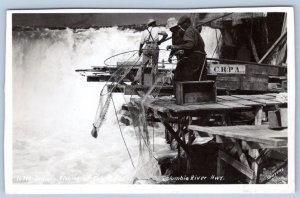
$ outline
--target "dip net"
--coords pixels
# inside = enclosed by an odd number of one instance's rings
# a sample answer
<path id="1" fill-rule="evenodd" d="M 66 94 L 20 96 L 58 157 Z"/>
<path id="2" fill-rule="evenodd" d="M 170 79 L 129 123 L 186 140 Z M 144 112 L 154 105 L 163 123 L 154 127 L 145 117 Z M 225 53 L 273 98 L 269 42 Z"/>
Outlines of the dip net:
<path id="1" fill-rule="evenodd" d="M 133 165 L 136 169 L 134 182 L 143 180 L 152 181 L 156 183 L 160 181 L 161 171 L 157 159 L 155 158 L 153 148 L 151 144 L 151 138 L 155 138 L 149 132 L 152 128 L 152 123 L 149 118 L 155 116 L 145 108 L 144 103 L 149 100 L 159 97 L 162 87 L 171 82 L 173 66 L 174 66 L 176 62 L 175 58 L 173 64 L 169 64 L 169 69 L 166 70 L 164 77 L 160 78 L 156 78 L 151 87 L 144 90 L 135 90 L 135 86 L 131 86 L 135 93 L 131 95 L 127 104 L 128 112 L 131 119 L 134 130 L 138 143 L 139 156 L 137 162 L 133 162 L 125 141 L 124 142 Z M 101 131 L 101 127 L 106 117 L 107 112 L 112 100 L 113 89 L 120 85 L 124 79 L 130 75 L 133 68 L 141 66 L 141 57 L 139 57 L 137 51 L 132 51 L 120 54 L 121 58 L 117 59 L 123 61 L 112 61 L 111 59 L 107 59 L 104 63 L 108 66 L 117 66 L 118 69 L 113 73 L 108 81 L 100 92 L 100 96 L 99 103 L 93 126 L 92 135 L 96 138 Z M 165 50 L 159 50 L 164 51 L 165 55 L 162 56 L 158 64 L 154 65 L 151 60 L 147 67 L 151 67 L 151 71 L 157 72 L 158 65 L 165 62 L 161 59 L 167 54 Z M 117 55 L 110 58 L 114 59 L 118 57 Z M 120 128 L 121 131 L 122 126 Z"/>

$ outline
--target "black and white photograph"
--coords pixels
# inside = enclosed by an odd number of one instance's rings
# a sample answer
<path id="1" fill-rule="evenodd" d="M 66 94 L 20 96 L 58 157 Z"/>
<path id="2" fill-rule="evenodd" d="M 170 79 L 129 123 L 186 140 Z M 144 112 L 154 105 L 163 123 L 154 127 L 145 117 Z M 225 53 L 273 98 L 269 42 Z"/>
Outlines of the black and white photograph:
<path id="1" fill-rule="evenodd" d="M 248 8 L 183 9 L 179 10 L 105 9 L 7 10 L 5 96 L 5 176 L 6 192 L 13 193 L 216 193 L 216 186 L 221 192 L 288 193 L 295 191 L 295 92 L 294 15 L 292 7 L 256 7 Z"/>

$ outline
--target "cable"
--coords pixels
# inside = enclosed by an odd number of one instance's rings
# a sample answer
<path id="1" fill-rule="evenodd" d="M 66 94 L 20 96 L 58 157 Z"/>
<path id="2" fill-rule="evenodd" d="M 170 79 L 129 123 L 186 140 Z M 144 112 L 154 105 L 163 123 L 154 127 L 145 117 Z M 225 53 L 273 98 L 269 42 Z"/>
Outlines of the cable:
<path id="1" fill-rule="evenodd" d="M 125 140 L 123 134 L 119 121 L 117 114 L 117 112 L 113 98 L 112 96 L 111 98 L 114 109 L 118 125 L 120 130 L 121 136 L 123 140 L 125 146 L 131 161 L 133 168 L 135 168 L 131 155 Z"/>

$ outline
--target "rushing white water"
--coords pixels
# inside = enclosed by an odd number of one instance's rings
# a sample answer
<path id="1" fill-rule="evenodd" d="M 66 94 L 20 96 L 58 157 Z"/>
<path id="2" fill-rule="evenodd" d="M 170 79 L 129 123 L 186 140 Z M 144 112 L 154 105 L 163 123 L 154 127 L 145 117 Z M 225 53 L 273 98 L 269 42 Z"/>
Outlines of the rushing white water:
<path id="1" fill-rule="evenodd" d="M 15 183 L 43 184 L 80 183 L 131 183 L 134 175 L 134 170 L 122 140 L 112 105 L 108 111 L 107 118 L 97 140 L 91 137 L 90 133 L 98 104 L 99 96 L 103 83 L 86 82 L 85 78 L 76 73 L 74 69 L 87 68 L 93 65 L 102 65 L 106 58 L 117 53 L 138 49 L 140 33 L 133 30 L 119 30 L 114 26 L 113 28 L 104 28 L 97 30 L 91 29 L 75 32 L 69 29 L 65 30 L 44 30 L 13 33 L 13 178 Z M 132 127 L 122 125 L 124 136 L 136 166 L 138 156 L 138 143 Z M 203 28 L 202 35 L 205 41 L 208 54 L 212 54 L 216 45 L 214 30 Z M 163 131 L 156 129 L 155 144 L 156 151 L 169 149 L 163 138 Z M 113 94 L 118 110 L 125 101 L 121 94 Z"/>

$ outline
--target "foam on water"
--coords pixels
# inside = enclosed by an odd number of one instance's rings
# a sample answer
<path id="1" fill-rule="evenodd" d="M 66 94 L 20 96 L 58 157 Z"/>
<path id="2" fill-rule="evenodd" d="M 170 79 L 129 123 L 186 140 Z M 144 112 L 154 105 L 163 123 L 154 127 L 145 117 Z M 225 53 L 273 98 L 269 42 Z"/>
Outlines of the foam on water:
<path id="1" fill-rule="evenodd" d="M 133 30 L 118 30 L 116 26 L 111 28 L 91 29 L 75 32 L 69 29 L 63 30 L 44 30 L 13 33 L 13 173 L 14 182 L 20 183 L 24 182 L 33 184 L 90 183 L 132 183 L 134 171 L 122 140 L 112 106 L 108 110 L 107 118 L 97 140 L 91 137 L 90 132 L 98 104 L 100 90 L 102 89 L 103 83 L 87 83 L 83 77 L 76 73 L 74 69 L 87 68 L 93 65 L 102 65 L 104 60 L 110 56 L 125 51 L 138 49 L 140 33 Z M 122 125 L 125 138 L 135 164 L 138 160 L 138 143 L 132 127 Z M 203 28 L 202 35 L 205 41 L 208 54 L 212 54 L 216 45 L 214 30 Z M 167 150 L 168 146 L 162 140 L 162 130 L 156 137 L 156 150 Z M 113 94 L 118 110 L 125 101 L 121 94 Z M 170 43 L 165 43 L 163 48 Z"/>

